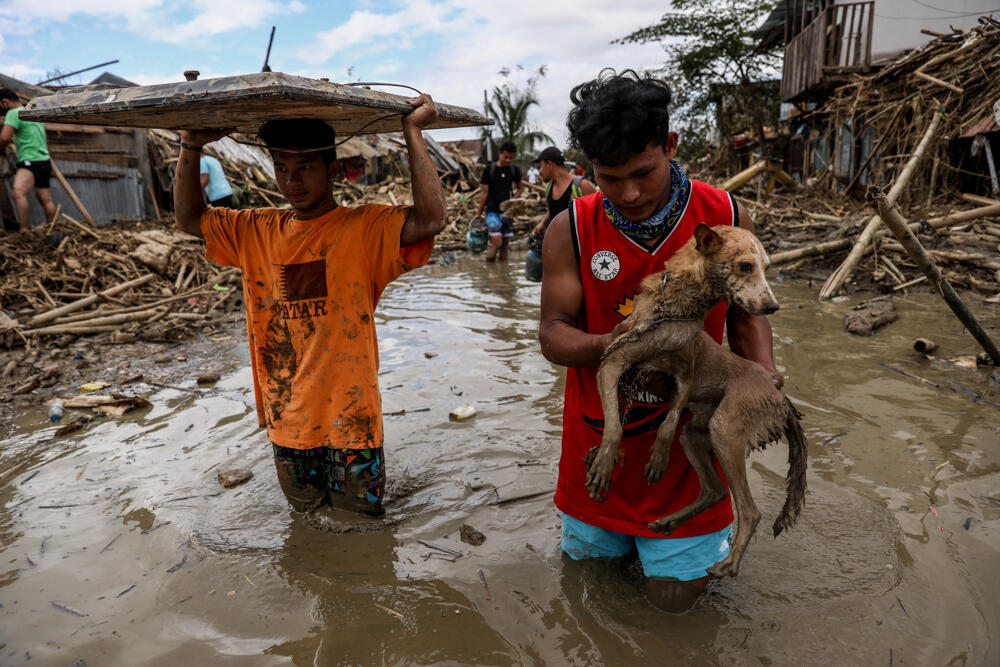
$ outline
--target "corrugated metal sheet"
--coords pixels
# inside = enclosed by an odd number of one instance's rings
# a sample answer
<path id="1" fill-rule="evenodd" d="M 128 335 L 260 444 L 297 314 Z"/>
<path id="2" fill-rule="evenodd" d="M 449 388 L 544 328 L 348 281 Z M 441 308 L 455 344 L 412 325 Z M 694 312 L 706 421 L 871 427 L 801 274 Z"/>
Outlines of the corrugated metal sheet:
<path id="1" fill-rule="evenodd" d="M 146 185 L 138 169 L 79 162 L 59 161 L 58 166 L 80 200 L 98 225 L 106 225 L 116 221 L 137 221 L 154 217 L 147 209 Z M 74 219 L 82 221 L 82 215 L 54 174 L 50 183 L 53 202 Z M 33 192 L 28 196 L 31 223 L 33 227 L 44 223 L 44 214 Z M 7 180 L 8 192 L 12 191 L 12 177 Z M 108 174 L 110 177 L 99 177 L 94 174 Z"/>

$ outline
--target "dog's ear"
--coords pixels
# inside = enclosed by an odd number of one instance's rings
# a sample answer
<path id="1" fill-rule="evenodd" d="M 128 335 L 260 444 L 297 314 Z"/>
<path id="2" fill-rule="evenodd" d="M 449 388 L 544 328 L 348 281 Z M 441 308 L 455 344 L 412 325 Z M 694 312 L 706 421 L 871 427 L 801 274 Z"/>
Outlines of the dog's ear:
<path id="1" fill-rule="evenodd" d="M 721 247 L 722 243 L 722 238 L 705 223 L 699 223 L 694 231 L 694 237 L 696 241 L 696 247 L 699 252 L 706 255 L 713 253 Z"/>

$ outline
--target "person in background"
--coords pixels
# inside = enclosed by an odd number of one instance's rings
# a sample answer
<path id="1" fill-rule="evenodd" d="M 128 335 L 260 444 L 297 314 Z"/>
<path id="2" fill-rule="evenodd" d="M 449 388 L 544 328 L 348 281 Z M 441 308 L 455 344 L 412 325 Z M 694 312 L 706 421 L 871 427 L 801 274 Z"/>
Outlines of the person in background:
<path id="1" fill-rule="evenodd" d="M 5 112 L 3 128 L 0 132 L 0 151 L 5 150 L 7 146 L 13 142 L 18 156 L 12 194 L 17 212 L 18 222 L 21 233 L 29 229 L 29 203 L 27 197 L 29 191 L 33 188 L 37 198 L 44 211 L 47 221 L 51 221 L 57 212 L 51 198 L 50 179 L 52 170 L 47 144 L 44 123 L 19 120 L 19 111 L 23 106 L 16 92 L 8 88 L 0 88 L 0 109 Z"/>
<path id="2" fill-rule="evenodd" d="M 581 176 L 571 174 L 565 167 L 566 162 L 562 152 L 554 146 L 550 146 L 539 153 L 533 162 L 539 164 L 539 171 L 546 184 L 546 196 L 547 214 L 532 231 L 532 236 L 543 236 L 550 222 L 560 213 L 568 208 L 572 200 L 582 196 L 592 194 L 596 191 L 592 184 Z"/>
<path id="3" fill-rule="evenodd" d="M 529 184 L 536 185 L 538 184 L 541 178 L 541 174 L 539 169 L 534 162 L 529 168 L 527 172 L 527 176 Z"/>
<path id="4" fill-rule="evenodd" d="M 481 178 L 481 197 L 475 217 L 479 218 L 486 209 L 486 222 L 490 238 L 490 246 L 487 252 L 486 261 L 493 262 L 499 257 L 500 261 L 507 261 L 509 243 L 513 235 L 513 226 L 511 220 L 502 216 L 500 207 L 501 203 L 511 198 L 511 192 L 516 185 L 515 198 L 520 197 L 522 192 L 521 172 L 519 166 L 512 164 L 516 154 L 516 145 L 510 141 L 506 141 L 501 144 L 497 162 L 486 165 Z"/>
<path id="5" fill-rule="evenodd" d="M 203 192 L 206 200 L 210 206 L 217 207 L 234 208 L 233 201 L 233 190 L 226 177 L 222 166 L 218 159 L 210 155 L 203 154 L 200 159 L 200 178 Z"/>

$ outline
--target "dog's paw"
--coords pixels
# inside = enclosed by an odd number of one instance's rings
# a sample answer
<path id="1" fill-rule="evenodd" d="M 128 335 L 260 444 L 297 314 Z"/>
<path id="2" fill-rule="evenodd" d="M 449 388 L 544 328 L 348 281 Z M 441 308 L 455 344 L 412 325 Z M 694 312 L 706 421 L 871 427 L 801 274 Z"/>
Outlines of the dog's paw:
<path id="1" fill-rule="evenodd" d="M 645 474 L 650 485 L 654 485 L 661 481 L 665 473 L 667 467 L 668 461 L 661 461 L 654 455 L 645 468 Z"/>
<path id="2" fill-rule="evenodd" d="M 610 484 L 610 470 L 604 471 L 600 469 L 603 467 L 596 463 L 590 469 L 587 477 L 586 486 L 590 493 L 590 497 L 602 503 L 606 498 Z"/>
<path id="3" fill-rule="evenodd" d="M 676 527 L 672 521 L 665 517 L 648 524 L 648 527 L 655 532 L 661 533 L 668 535 L 674 531 Z"/>
<path id="4" fill-rule="evenodd" d="M 738 564 L 734 563 L 732 559 L 728 557 L 705 570 L 712 576 L 721 578 L 727 576 L 734 577 L 738 575 Z"/>

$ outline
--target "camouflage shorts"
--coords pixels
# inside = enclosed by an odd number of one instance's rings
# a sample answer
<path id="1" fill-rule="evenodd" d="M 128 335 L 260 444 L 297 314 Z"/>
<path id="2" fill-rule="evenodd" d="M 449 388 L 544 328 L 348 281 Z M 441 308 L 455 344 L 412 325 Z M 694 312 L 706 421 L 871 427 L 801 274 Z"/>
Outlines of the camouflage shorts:
<path id="1" fill-rule="evenodd" d="M 370 514 L 383 514 L 382 497 L 385 484 L 385 470 L 383 448 L 351 449 L 338 449 L 323 447 L 301 450 L 272 445 L 279 482 L 286 497 L 295 509 L 303 511 L 316 507 L 325 501 L 334 507 Z"/>

